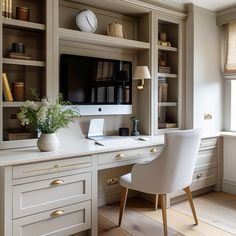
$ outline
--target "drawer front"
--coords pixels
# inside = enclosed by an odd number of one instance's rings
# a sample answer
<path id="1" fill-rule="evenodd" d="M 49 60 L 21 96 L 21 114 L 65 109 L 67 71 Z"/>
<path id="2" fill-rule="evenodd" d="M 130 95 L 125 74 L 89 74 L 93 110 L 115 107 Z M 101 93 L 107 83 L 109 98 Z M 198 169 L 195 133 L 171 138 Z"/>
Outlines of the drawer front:
<path id="1" fill-rule="evenodd" d="M 33 214 L 51 209 L 58 207 L 76 203 L 90 199 L 91 199 L 91 172 L 80 174 L 75 175 L 62 177 L 57 179 L 50 179 L 42 181 L 36 182 L 13 186 L 13 219 L 28 215 Z"/>
<path id="2" fill-rule="evenodd" d="M 209 150 L 205 150 L 199 151 L 196 163 L 195 170 L 196 171 L 205 169 L 218 166 L 217 165 L 217 154 L 216 149 L 207 149 Z"/>
<path id="3" fill-rule="evenodd" d="M 60 208 L 54 209 L 53 210 L 34 215 L 13 220 L 13 235 L 16 236 L 61 236 L 70 235 L 91 228 L 91 201 L 80 203 Z"/>
<path id="4" fill-rule="evenodd" d="M 202 185 L 201 188 L 216 184 L 217 182 L 218 169 L 216 168 L 211 168 L 206 170 L 200 171 L 198 171 L 194 172 L 193 176 L 193 180 L 192 184 L 194 185 L 195 184 Z"/>
<path id="5" fill-rule="evenodd" d="M 216 148 L 217 146 L 217 144 L 218 138 L 210 138 L 206 139 L 202 139 L 200 145 L 200 150 L 208 149 L 212 148 Z"/>
<path id="6" fill-rule="evenodd" d="M 118 152 L 112 152 L 100 154 L 98 156 L 98 165 L 115 163 L 117 162 L 121 162 L 130 160 L 134 160 L 143 158 L 147 158 L 156 157 L 160 151 L 160 148 L 154 147 L 147 147 L 149 148 L 144 148 L 128 150 L 122 150 Z"/>
<path id="7" fill-rule="evenodd" d="M 52 161 L 38 163 L 32 164 L 21 165 L 17 166 L 13 166 L 13 179 L 23 178 L 33 176 L 58 172 L 69 170 L 79 169 L 80 168 L 91 167 L 91 156 L 86 156 L 82 157 L 79 157 L 67 159 Z"/>

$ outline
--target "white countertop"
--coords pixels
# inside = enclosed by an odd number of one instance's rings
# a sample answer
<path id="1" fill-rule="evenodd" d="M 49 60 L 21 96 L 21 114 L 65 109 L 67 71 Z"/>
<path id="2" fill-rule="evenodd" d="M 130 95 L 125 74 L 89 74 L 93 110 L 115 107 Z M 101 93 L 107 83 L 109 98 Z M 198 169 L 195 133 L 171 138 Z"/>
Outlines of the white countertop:
<path id="1" fill-rule="evenodd" d="M 44 161 L 48 160 L 52 160 L 70 157 L 89 155 L 93 154 L 106 152 L 123 150 L 127 149 L 134 148 L 146 147 L 156 145 L 160 145 L 164 144 L 164 135 L 159 135 L 155 136 L 144 136 L 149 138 L 149 141 L 144 141 L 138 140 L 138 137 L 131 137 L 137 141 L 133 143 L 111 146 L 103 146 L 97 145 L 94 141 L 86 139 L 73 139 L 61 142 L 60 146 L 57 150 L 50 152 L 40 152 L 37 147 L 24 148 L 20 149 L 14 149 L 4 150 L 0 151 L 0 166 L 5 166 L 22 164 L 29 163 Z"/>

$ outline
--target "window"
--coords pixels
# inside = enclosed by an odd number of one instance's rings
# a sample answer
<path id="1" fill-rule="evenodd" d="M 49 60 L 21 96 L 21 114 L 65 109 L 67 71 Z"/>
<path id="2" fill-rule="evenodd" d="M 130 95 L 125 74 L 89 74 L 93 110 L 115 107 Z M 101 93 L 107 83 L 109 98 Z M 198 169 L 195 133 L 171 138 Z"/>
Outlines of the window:
<path id="1" fill-rule="evenodd" d="M 227 26 L 227 35 L 226 52 L 226 60 L 224 70 L 225 75 L 230 74 L 235 74 L 236 76 L 236 22 L 232 22 L 234 23 L 229 23 Z"/>

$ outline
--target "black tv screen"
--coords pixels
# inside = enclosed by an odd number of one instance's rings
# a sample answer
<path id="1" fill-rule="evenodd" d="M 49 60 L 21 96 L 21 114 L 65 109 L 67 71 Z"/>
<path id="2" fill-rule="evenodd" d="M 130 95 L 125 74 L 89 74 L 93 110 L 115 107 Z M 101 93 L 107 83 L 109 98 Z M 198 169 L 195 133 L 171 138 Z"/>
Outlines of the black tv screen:
<path id="1" fill-rule="evenodd" d="M 63 93 L 64 99 L 76 104 L 82 105 L 95 104 L 131 104 L 132 98 L 132 63 L 128 61 L 114 60 L 83 56 L 65 54 L 61 54 L 60 59 L 60 93 Z"/>

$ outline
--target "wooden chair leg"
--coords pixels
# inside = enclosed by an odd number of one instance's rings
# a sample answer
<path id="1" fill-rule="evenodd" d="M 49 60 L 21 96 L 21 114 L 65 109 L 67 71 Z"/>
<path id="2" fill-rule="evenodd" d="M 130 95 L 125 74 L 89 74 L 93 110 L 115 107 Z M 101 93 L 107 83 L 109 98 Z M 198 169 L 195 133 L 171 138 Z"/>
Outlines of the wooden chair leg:
<path id="1" fill-rule="evenodd" d="M 160 195 L 160 200 L 162 211 L 163 224 L 164 236 L 167 236 L 168 234 L 167 223 L 167 219 L 166 204 L 166 194 L 160 194 L 159 197 Z"/>
<path id="2" fill-rule="evenodd" d="M 188 199 L 192 212 L 195 222 L 196 225 L 198 225 L 198 221 L 194 205 L 191 192 L 189 186 L 183 189 L 186 193 Z"/>
<path id="3" fill-rule="evenodd" d="M 118 225 L 121 226 L 122 219 L 124 212 L 127 198 L 128 192 L 128 188 L 122 187 L 121 194 L 120 206 L 119 219 Z"/>
<path id="4" fill-rule="evenodd" d="M 157 193 L 155 196 L 155 209 L 157 212 L 158 208 L 158 199 L 159 197 Z"/>

